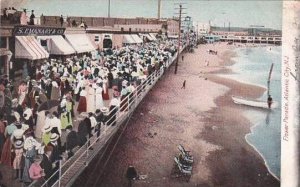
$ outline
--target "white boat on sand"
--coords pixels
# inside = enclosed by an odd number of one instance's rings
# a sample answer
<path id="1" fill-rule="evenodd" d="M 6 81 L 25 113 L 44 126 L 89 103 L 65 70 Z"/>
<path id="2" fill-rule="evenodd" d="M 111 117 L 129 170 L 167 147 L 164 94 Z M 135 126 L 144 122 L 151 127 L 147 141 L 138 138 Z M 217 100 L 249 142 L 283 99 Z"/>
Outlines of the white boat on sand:
<path id="1" fill-rule="evenodd" d="M 267 101 L 258 100 L 246 98 L 236 96 L 232 96 L 233 102 L 237 104 L 250 106 L 253 107 L 263 108 L 267 109 L 269 108 L 268 105 Z M 277 108 L 278 106 L 278 102 L 274 101 L 272 101 L 271 108 L 272 109 Z"/>

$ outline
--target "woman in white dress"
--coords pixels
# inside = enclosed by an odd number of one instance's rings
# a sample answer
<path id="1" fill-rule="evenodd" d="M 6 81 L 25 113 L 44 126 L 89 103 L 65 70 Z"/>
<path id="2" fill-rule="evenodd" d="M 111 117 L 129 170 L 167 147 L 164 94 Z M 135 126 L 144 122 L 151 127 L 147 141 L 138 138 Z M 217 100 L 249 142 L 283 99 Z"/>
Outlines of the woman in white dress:
<path id="1" fill-rule="evenodd" d="M 41 139 L 42 137 L 42 130 L 44 126 L 45 121 L 46 117 L 44 109 L 43 111 L 37 112 L 37 119 L 35 133 L 35 137 Z"/>
<path id="2" fill-rule="evenodd" d="M 95 100 L 96 105 L 96 109 L 100 109 L 100 108 L 104 107 L 104 105 L 102 96 L 102 92 L 103 90 L 100 84 L 97 84 L 96 93 L 95 91 L 96 97 L 96 102 Z"/>
<path id="3" fill-rule="evenodd" d="M 109 100 L 108 86 L 108 82 L 107 77 L 104 77 L 103 84 L 103 89 L 102 96 L 103 100 Z"/>
<path id="4" fill-rule="evenodd" d="M 88 88 L 87 93 L 88 93 L 87 96 L 87 112 L 91 112 L 94 113 L 96 109 L 95 110 L 96 105 L 95 98 L 95 90 L 92 86 L 91 84 Z"/>

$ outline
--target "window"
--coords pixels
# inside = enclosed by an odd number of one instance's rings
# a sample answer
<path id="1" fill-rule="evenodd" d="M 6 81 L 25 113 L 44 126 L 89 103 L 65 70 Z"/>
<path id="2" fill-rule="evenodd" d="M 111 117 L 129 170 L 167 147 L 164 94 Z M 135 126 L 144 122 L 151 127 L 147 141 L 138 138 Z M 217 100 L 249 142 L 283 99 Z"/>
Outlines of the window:
<path id="1" fill-rule="evenodd" d="M 112 48 L 112 40 L 110 39 L 105 38 L 103 41 L 103 48 Z"/>
<path id="2" fill-rule="evenodd" d="M 94 40 L 95 42 L 99 42 L 99 36 L 97 35 L 95 35 L 95 39 Z"/>
<path id="3" fill-rule="evenodd" d="M 47 40 L 41 40 L 41 46 L 46 47 L 47 45 Z"/>
<path id="4" fill-rule="evenodd" d="M 2 37 L 0 37 L 0 48 L 6 48 L 7 45 L 6 38 Z"/>

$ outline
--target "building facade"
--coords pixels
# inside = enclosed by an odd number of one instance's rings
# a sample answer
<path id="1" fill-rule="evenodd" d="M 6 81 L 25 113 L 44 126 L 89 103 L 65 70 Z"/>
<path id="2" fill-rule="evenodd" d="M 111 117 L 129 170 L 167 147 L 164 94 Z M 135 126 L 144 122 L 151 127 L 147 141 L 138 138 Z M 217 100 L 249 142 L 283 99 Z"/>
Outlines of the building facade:
<path id="1" fill-rule="evenodd" d="M 116 29 L 118 29 L 122 31 L 135 32 L 146 32 L 151 33 L 153 32 L 158 33 L 162 28 L 162 24 L 125 24 L 115 24 L 114 27 Z"/>
<path id="2" fill-rule="evenodd" d="M 181 29 L 184 33 L 187 32 L 191 32 L 189 31 L 194 30 L 193 22 L 192 17 L 188 16 L 186 16 L 182 21 L 181 25 Z"/>
<path id="3" fill-rule="evenodd" d="M 179 22 L 177 20 L 169 19 L 171 20 L 167 20 L 167 32 L 166 32 L 168 36 L 178 36 L 179 32 Z"/>
<path id="4" fill-rule="evenodd" d="M 194 25 L 197 33 L 199 36 L 208 35 L 211 31 L 211 27 L 209 23 L 204 23 L 196 22 Z"/>

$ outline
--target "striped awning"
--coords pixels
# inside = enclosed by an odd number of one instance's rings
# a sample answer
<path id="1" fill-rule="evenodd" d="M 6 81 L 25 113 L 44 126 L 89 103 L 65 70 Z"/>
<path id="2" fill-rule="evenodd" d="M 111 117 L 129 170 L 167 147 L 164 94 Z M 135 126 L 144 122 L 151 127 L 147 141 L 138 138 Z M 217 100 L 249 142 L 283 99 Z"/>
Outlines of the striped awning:
<path id="1" fill-rule="evenodd" d="M 155 42 L 157 39 L 156 40 L 156 35 L 153 33 L 149 33 L 150 37 L 152 37 L 152 38 Z"/>
<path id="2" fill-rule="evenodd" d="M 135 44 L 136 43 L 134 39 L 128 34 L 125 34 L 123 37 L 123 43 L 126 44 Z"/>
<path id="3" fill-rule="evenodd" d="M 154 41 L 154 40 L 150 35 L 146 33 L 144 34 L 140 33 L 139 35 L 144 38 L 145 38 L 149 41 Z"/>
<path id="4" fill-rule="evenodd" d="M 146 34 L 147 39 L 150 41 L 154 41 L 154 39 L 150 36 L 152 35 Z"/>
<path id="5" fill-rule="evenodd" d="M 43 48 L 35 38 L 34 36 L 16 36 L 15 45 L 15 58 L 22 59 L 27 59 L 31 60 L 44 59 L 49 57 L 49 53 Z"/>
<path id="6" fill-rule="evenodd" d="M 38 39 L 43 40 L 48 40 L 47 47 L 50 54 L 57 55 L 66 55 L 75 54 L 76 52 L 70 45 L 62 36 L 58 35 L 54 35 L 50 36 L 38 36 Z"/>
<path id="7" fill-rule="evenodd" d="M 136 43 L 143 43 L 143 40 L 136 34 L 132 34 L 131 36 L 135 42 Z"/>
<path id="8" fill-rule="evenodd" d="M 67 34 L 66 36 L 65 34 L 66 39 L 69 43 L 75 50 L 78 53 L 92 52 L 92 51 L 96 50 L 96 49 L 92 43 L 89 37 L 85 34 Z"/>

